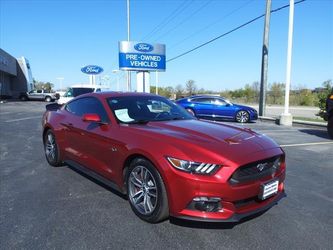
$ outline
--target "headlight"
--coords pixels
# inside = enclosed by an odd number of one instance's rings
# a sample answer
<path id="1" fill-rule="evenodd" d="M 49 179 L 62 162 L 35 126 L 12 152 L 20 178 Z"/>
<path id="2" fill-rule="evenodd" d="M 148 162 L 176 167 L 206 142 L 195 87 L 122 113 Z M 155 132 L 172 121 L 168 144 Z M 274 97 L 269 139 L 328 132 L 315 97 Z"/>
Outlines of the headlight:
<path id="1" fill-rule="evenodd" d="M 171 165 L 177 169 L 187 172 L 198 174 L 210 175 L 216 172 L 221 166 L 216 164 L 203 163 L 199 162 L 194 162 L 183 160 L 178 159 L 170 157 L 167 157 L 167 159 Z"/>

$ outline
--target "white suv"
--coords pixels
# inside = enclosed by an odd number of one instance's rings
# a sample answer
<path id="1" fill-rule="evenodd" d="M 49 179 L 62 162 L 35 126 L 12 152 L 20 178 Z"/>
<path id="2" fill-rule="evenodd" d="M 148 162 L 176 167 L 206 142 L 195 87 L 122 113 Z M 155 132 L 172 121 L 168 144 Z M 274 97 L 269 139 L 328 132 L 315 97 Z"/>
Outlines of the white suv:
<path id="1" fill-rule="evenodd" d="M 100 92 L 111 91 L 111 89 L 107 87 L 101 86 L 95 86 L 90 85 L 86 86 L 73 86 L 68 88 L 64 94 L 60 96 L 60 97 L 57 101 L 58 104 L 62 104 L 66 103 L 75 97 L 76 97 L 83 94 L 94 92 Z"/>

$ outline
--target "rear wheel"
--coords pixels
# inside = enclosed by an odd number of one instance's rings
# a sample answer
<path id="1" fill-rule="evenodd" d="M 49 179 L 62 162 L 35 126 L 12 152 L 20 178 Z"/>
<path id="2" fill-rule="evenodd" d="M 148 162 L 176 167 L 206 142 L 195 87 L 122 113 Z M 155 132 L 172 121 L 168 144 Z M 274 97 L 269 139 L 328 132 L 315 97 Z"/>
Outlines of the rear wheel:
<path id="1" fill-rule="evenodd" d="M 23 96 L 20 96 L 20 100 L 22 101 L 26 101 L 28 99 L 25 95 L 21 95 Z"/>
<path id="2" fill-rule="evenodd" d="M 47 102 L 51 102 L 52 100 L 52 98 L 48 96 L 46 97 L 45 98 L 46 103 Z"/>
<path id="3" fill-rule="evenodd" d="M 49 130 L 45 133 L 44 138 L 44 149 L 46 158 L 48 162 L 51 166 L 61 166 L 62 164 L 62 162 L 60 156 L 59 147 L 56 141 L 56 139 L 52 131 L 50 130 Z"/>
<path id="4" fill-rule="evenodd" d="M 240 110 L 242 111 L 238 111 L 236 115 L 236 121 L 240 123 L 247 123 L 249 120 L 249 113 L 246 111 Z"/>
<path id="5" fill-rule="evenodd" d="M 156 223 L 161 221 L 167 218 L 169 214 L 168 204 L 166 190 L 162 179 L 159 173 L 153 165 L 148 160 L 141 158 L 133 160 L 130 166 L 128 171 L 126 180 L 127 184 L 127 191 L 128 199 L 132 209 L 137 216 L 143 220 L 152 223 Z"/>

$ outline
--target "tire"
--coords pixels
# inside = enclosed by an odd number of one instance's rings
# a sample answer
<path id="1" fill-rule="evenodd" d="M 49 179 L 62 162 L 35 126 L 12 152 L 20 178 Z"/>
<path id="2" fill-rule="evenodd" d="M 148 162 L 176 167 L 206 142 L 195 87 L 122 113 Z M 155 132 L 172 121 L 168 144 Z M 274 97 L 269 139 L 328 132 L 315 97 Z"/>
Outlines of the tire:
<path id="1" fill-rule="evenodd" d="M 328 121 L 327 126 L 327 130 L 329 135 L 332 140 L 333 138 L 333 115 Z"/>
<path id="2" fill-rule="evenodd" d="M 43 139 L 44 145 L 44 150 L 47 162 L 52 166 L 57 167 L 62 165 L 59 148 L 58 144 L 57 144 L 55 136 L 51 130 L 49 128 L 45 134 Z"/>
<path id="3" fill-rule="evenodd" d="M 186 111 L 195 117 L 196 116 L 194 110 L 191 108 L 186 108 Z"/>
<path id="4" fill-rule="evenodd" d="M 239 111 L 236 114 L 235 120 L 240 123 L 247 123 L 249 121 L 250 117 L 248 112 L 243 110 Z"/>
<path id="5" fill-rule="evenodd" d="M 20 96 L 20 100 L 23 101 L 27 101 L 28 99 L 25 95 L 21 95 L 23 96 Z"/>
<path id="6" fill-rule="evenodd" d="M 46 102 L 51 102 L 52 100 L 53 99 L 49 96 L 45 97 L 45 99 Z"/>
<path id="7" fill-rule="evenodd" d="M 127 173 L 126 178 L 127 194 L 129 202 L 134 213 L 141 219 L 147 222 L 152 223 L 156 223 L 166 219 L 169 215 L 169 210 L 167 196 L 165 186 L 163 181 L 159 173 L 153 165 L 152 163 L 145 159 L 141 158 L 137 158 L 131 162 L 130 166 Z"/>

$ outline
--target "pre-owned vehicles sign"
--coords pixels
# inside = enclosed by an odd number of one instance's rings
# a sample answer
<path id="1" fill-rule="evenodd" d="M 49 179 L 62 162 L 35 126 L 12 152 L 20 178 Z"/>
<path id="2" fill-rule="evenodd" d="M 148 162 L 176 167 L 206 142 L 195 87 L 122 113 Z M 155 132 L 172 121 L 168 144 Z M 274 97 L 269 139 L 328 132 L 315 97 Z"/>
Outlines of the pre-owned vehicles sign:
<path id="1" fill-rule="evenodd" d="M 119 44 L 119 68 L 123 70 L 151 71 L 165 71 L 166 67 L 165 46 L 164 44 L 152 44 L 135 42 L 121 41 Z"/>

